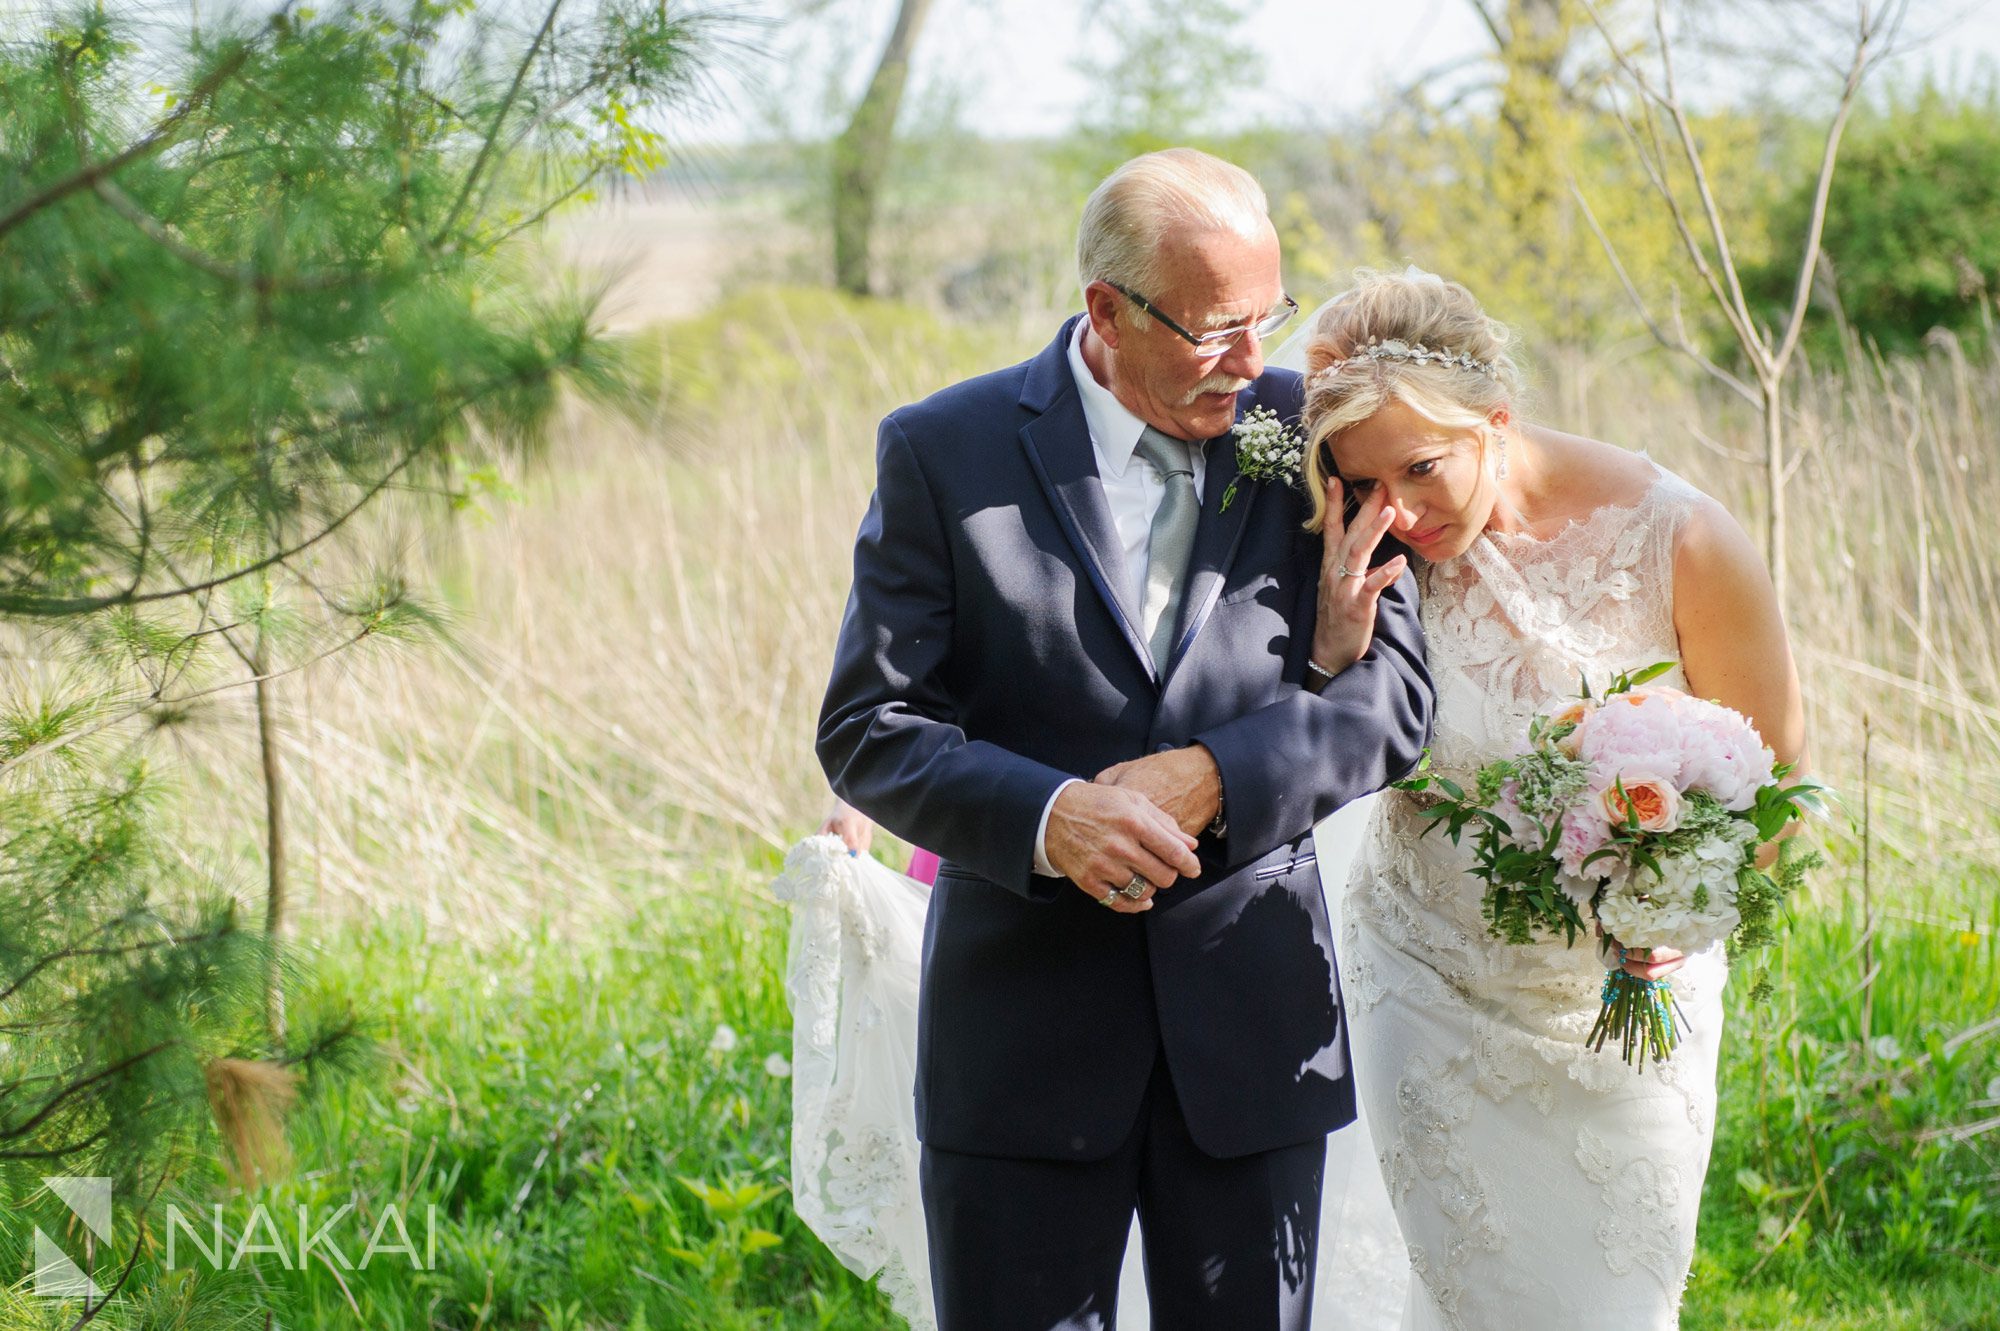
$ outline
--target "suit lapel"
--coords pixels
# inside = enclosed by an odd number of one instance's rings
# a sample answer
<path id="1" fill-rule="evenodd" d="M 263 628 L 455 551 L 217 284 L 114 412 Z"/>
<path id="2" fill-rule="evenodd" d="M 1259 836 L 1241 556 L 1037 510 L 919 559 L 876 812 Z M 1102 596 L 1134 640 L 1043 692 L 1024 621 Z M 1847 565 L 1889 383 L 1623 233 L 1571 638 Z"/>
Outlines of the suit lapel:
<path id="1" fill-rule="evenodd" d="M 1146 643 L 1137 628 L 1142 619 L 1137 608 L 1126 604 L 1128 577 L 1121 544 L 1096 469 L 1094 453 L 1080 399 L 1072 382 L 1066 392 L 1058 391 L 1043 413 L 1022 428 L 1019 435 L 1031 465 L 1097 593 L 1117 623 L 1126 642 L 1144 668 L 1157 679 Z"/>
<path id="2" fill-rule="evenodd" d="M 1214 606 L 1245 531 L 1248 517 L 1262 488 L 1261 482 L 1245 479 L 1239 482 L 1234 434 L 1225 434 L 1209 443 L 1204 480 L 1203 503 L 1190 562 L 1180 630 L 1171 659 L 1174 663 L 1184 658 Z M 1224 512 L 1224 497 L 1232 483 L 1237 483 L 1237 492 Z"/>

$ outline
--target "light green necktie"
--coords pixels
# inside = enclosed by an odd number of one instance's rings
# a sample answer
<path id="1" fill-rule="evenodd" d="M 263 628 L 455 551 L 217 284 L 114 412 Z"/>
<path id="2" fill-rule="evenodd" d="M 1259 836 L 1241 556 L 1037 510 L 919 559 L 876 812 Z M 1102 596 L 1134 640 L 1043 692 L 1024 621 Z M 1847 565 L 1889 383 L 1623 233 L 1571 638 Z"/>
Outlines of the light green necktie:
<path id="1" fill-rule="evenodd" d="M 1151 522 L 1142 616 L 1143 628 L 1156 669 L 1164 675 L 1178 621 L 1199 513 L 1199 503 L 1195 493 L 1192 445 L 1147 426 L 1135 450 L 1163 479 L 1166 491 Z"/>

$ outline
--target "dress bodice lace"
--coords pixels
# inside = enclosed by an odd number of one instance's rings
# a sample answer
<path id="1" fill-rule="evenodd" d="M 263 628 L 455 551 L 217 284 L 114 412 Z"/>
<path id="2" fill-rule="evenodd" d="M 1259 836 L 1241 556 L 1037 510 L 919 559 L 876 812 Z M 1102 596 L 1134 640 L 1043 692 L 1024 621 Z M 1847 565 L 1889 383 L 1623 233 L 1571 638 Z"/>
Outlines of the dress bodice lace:
<path id="1" fill-rule="evenodd" d="M 1692 1251 L 1695 1215 L 1713 1127 L 1714 1073 L 1725 966 L 1715 951 L 1689 960 L 1673 984 L 1694 1025 L 1676 1056 L 1641 1073 L 1583 1043 L 1598 1013 L 1605 961 L 1590 939 L 1511 945 L 1490 936 L 1481 912 L 1483 884 L 1469 872 L 1472 854 L 1421 817 L 1420 796 L 1392 791 L 1382 796 L 1346 893 L 1340 958 L 1357 1059 L 1357 1079 L 1416 1280 L 1405 1328 L 1519 1326 L 1672 1328 Z M 1660 683 L 1686 688 L 1674 620 L 1674 558 L 1679 536 L 1701 493 L 1660 468 L 1635 501 L 1597 509 L 1548 539 L 1488 531 L 1461 556 L 1417 568 L 1436 707 L 1432 759 L 1436 772 L 1467 785 L 1479 767 L 1518 751 L 1531 717 L 1589 685 L 1597 693 L 1616 675 L 1661 662 L 1676 663 Z"/>
<path id="2" fill-rule="evenodd" d="M 1632 503 L 1599 508 L 1548 539 L 1489 530 L 1458 558 L 1417 567 L 1431 673 L 1438 693 L 1432 762 L 1436 772 L 1467 785 L 1480 766 L 1515 752 L 1533 715 L 1578 692 L 1585 679 L 1595 693 L 1617 674 L 1668 660 L 1677 664 L 1659 683 L 1684 688 L 1673 610 L 1673 560 L 1678 534 L 1701 493 L 1670 472 L 1659 468 L 1645 492 Z M 1538 1033 L 1573 1045 L 1594 1020 L 1603 966 L 1593 947 L 1550 942 L 1521 948 L 1490 938 L 1480 913 L 1481 886 L 1466 873 L 1470 853 L 1427 827 L 1416 797 L 1393 792 L 1385 797 L 1349 907 L 1427 959 L 1440 978 L 1463 994 L 1504 1000 L 1513 1017 Z"/>

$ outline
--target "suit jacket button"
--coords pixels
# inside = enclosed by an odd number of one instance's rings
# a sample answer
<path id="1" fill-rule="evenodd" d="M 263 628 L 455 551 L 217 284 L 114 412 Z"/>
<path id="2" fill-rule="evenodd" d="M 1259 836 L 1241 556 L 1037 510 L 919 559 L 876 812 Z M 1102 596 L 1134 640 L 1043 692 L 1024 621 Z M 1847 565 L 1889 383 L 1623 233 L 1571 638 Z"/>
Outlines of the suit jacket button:
<path id="1" fill-rule="evenodd" d="M 1086 1139 L 1080 1136 L 1071 1138 L 1070 1146 L 1073 1151 L 1081 1152 L 1085 1149 L 1086 1143 Z"/>
<path id="2" fill-rule="evenodd" d="M 1158 754 L 1170 752 L 1179 747 L 1169 742 L 1162 742 L 1156 746 L 1155 753 Z"/>

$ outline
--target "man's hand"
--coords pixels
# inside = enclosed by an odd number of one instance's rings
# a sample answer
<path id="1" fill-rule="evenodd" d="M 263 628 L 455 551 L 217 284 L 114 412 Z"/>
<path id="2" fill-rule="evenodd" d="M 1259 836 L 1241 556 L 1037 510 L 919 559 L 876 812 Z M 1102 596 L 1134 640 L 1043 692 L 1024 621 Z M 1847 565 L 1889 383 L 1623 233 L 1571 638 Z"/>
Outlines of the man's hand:
<path id="1" fill-rule="evenodd" d="M 1170 816 L 1138 791 L 1076 781 L 1062 790 L 1050 811 L 1044 845 L 1050 864 L 1095 900 L 1106 901 L 1121 914 L 1152 909 L 1152 892 L 1170 886 L 1181 876 L 1197 877 L 1201 865 L 1193 852 L 1195 838 L 1181 833 Z M 1146 891 L 1136 899 L 1119 894 L 1137 876 L 1147 881 Z"/>
<path id="2" fill-rule="evenodd" d="M 1222 790 L 1220 771 L 1207 747 L 1197 744 L 1122 763 L 1105 770 L 1096 777 L 1097 783 L 1139 792 L 1173 819 L 1180 831 L 1196 837 L 1213 822 L 1221 808 Z"/>

